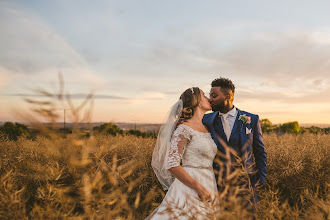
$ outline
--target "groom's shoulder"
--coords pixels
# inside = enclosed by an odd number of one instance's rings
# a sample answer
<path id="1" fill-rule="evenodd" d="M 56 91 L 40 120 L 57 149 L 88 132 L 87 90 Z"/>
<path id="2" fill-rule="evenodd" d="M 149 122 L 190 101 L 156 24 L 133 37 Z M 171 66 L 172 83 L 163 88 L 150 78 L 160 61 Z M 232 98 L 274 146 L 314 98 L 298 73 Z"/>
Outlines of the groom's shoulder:
<path id="1" fill-rule="evenodd" d="M 203 117 L 203 121 L 207 120 L 213 117 L 214 117 L 215 114 L 217 114 L 217 112 L 212 112 L 205 114 Z"/>
<path id="2" fill-rule="evenodd" d="M 243 110 L 239 110 L 241 115 L 244 114 L 247 116 L 250 116 L 252 118 L 256 118 L 260 117 L 256 114 L 251 113 Z"/>

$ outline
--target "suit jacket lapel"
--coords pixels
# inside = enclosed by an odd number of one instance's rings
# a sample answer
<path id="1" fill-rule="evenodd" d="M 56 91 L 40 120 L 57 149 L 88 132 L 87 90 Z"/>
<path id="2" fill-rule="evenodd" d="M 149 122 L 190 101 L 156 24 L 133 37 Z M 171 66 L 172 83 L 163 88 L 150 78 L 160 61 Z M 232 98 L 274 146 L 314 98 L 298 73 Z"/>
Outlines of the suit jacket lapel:
<path id="1" fill-rule="evenodd" d="M 216 143 L 218 147 L 219 150 L 223 152 L 224 150 L 223 146 L 220 144 L 217 138 L 217 136 L 221 138 L 225 141 L 226 141 L 226 139 L 223 128 L 221 120 L 219 117 L 219 112 L 215 112 L 210 119 L 211 125 L 213 126 L 210 126 L 211 130 L 211 132 L 210 130 L 213 139 Z"/>
<path id="2" fill-rule="evenodd" d="M 216 112 L 212 113 L 212 114 L 209 120 L 204 123 L 209 129 L 210 132 L 213 139 L 217 145 L 218 147 L 218 142 L 215 136 L 216 132 L 214 125 L 214 121 L 217 115 L 217 112 Z"/>
<path id="3" fill-rule="evenodd" d="M 247 134 L 246 136 L 246 129 L 244 125 L 243 127 L 243 122 L 240 120 L 238 120 L 239 116 L 242 115 L 241 111 L 238 109 L 237 108 L 238 112 L 237 119 L 238 123 L 236 124 L 238 124 L 238 128 L 240 133 L 241 142 L 241 146 L 242 148 L 245 144 L 247 140 L 248 136 Z"/>
<path id="4" fill-rule="evenodd" d="M 222 118 L 218 117 L 216 119 L 215 117 L 214 123 L 214 127 L 215 127 L 217 132 L 216 132 L 220 138 L 221 137 L 225 142 L 227 142 L 227 138 L 224 131 L 221 119 Z"/>

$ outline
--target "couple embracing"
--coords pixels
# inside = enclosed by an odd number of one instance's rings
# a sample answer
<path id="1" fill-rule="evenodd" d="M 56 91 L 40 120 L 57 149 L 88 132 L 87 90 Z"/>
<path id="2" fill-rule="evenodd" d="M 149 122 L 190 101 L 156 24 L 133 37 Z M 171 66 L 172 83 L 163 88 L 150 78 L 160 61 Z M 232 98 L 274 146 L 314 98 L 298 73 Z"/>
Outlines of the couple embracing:
<path id="1" fill-rule="evenodd" d="M 211 83 L 210 98 L 206 98 L 203 91 L 196 87 L 189 88 L 181 94 L 180 99 L 174 105 L 169 112 L 165 122 L 160 129 L 152 159 L 152 167 L 164 190 L 167 190 L 166 196 L 158 208 L 150 215 L 147 219 L 206 219 L 215 218 L 221 214 L 219 206 L 220 199 L 226 200 L 229 196 L 218 196 L 228 191 L 229 182 L 240 166 L 249 170 L 243 179 L 234 183 L 250 190 L 253 195 L 246 204 L 252 204 L 255 209 L 257 186 L 265 183 L 267 162 L 265 149 L 259 120 L 259 116 L 240 110 L 233 105 L 235 87 L 231 80 L 224 78 L 218 78 Z M 212 113 L 204 114 L 212 109 Z"/>

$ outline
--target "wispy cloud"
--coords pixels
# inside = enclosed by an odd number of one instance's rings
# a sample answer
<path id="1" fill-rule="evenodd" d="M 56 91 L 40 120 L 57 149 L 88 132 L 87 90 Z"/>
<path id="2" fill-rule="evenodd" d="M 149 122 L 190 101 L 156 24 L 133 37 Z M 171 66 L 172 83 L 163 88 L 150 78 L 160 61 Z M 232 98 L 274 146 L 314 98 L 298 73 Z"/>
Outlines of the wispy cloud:
<path id="1" fill-rule="evenodd" d="M 10 82 L 12 78 L 8 72 L 7 70 L 0 66 L 0 90 L 3 90 Z"/>
<path id="2" fill-rule="evenodd" d="M 330 88 L 327 89 L 322 91 L 314 92 L 306 92 L 302 91 L 299 93 L 293 93 L 282 91 L 275 91 L 269 92 L 260 90 L 258 91 L 245 91 L 247 90 L 239 91 L 237 92 L 236 97 L 240 102 L 248 102 L 252 100 L 257 101 L 264 102 L 262 103 L 272 102 L 276 102 L 280 104 L 282 103 L 287 104 L 321 104 L 328 103 L 330 102 L 330 98 L 328 94 L 330 94 Z"/>
<path id="3" fill-rule="evenodd" d="M 91 99 L 105 99 L 122 100 L 128 100 L 129 98 L 119 96 L 111 95 L 100 94 L 99 94 L 92 95 Z M 16 94 L 0 94 L 0 96 L 9 96 L 26 97 L 47 97 L 49 96 L 38 94 L 24 94 L 18 93 Z M 76 93 L 72 94 L 69 94 L 68 97 L 72 99 L 83 99 L 89 96 L 91 94 L 83 93 Z M 53 94 L 54 97 L 59 96 L 59 94 Z"/>
<path id="4" fill-rule="evenodd" d="M 255 35 L 246 35 L 245 39 L 238 42 L 224 53 L 220 55 L 221 59 L 226 61 L 229 66 L 225 66 L 227 71 L 234 73 L 239 73 L 276 81 L 278 81 L 280 85 L 284 80 L 288 81 L 298 79 L 304 79 L 308 80 L 323 77 L 328 78 L 328 73 L 330 70 L 330 64 L 329 60 L 330 52 L 330 44 L 325 44 L 315 39 L 314 34 L 314 30 L 296 30 L 298 31 L 276 32 L 276 31 L 264 33 L 262 38 Z M 322 33 L 318 31 L 318 36 L 328 36 L 329 32 Z"/>
<path id="5" fill-rule="evenodd" d="M 2 50 L 0 54 L 0 66 L 2 70 L 11 75 L 18 75 L 23 78 L 28 79 L 32 76 L 34 81 L 38 80 L 47 79 L 51 75 L 57 74 L 58 71 L 62 71 L 66 76 L 66 80 L 72 82 L 72 81 L 79 82 L 90 85 L 100 86 L 107 81 L 90 69 L 88 65 L 80 54 L 68 44 L 66 40 L 47 24 L 37 17 L 19 9 L 13 7 L 7 3 L 1 3 L 0 12 L 0 24 L 1 28 L 0 43 Z"/>

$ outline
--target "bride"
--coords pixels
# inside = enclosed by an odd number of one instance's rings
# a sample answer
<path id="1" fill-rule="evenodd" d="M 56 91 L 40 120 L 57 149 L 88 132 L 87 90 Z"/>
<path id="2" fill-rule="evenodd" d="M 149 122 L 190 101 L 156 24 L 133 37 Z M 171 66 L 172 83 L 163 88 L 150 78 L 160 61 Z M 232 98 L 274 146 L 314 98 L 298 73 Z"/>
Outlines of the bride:
<path id="1" fill-rule="evenodd" d="M 153 154 L 152 159 L 152 167 L 164 190 L 168 190 L 164 199 L 160 205 L 147 219 L 187 219 L 191 218 L 198 219 L 206 219 L 213 218 L 216 213 L 216 201 L 217 187 L 212 165 L 217 152 L 217 147 L 207 129 L 202 123 L 202 119 L 206 111 L 211 110 L 211 106 L 203 91 L 196 87 L 188 89 L 182 93 L 178 102 L 174 104 L 168 115 L 166 123 L 161 127 Z"/>

